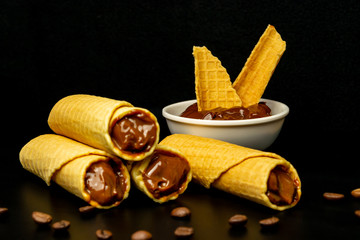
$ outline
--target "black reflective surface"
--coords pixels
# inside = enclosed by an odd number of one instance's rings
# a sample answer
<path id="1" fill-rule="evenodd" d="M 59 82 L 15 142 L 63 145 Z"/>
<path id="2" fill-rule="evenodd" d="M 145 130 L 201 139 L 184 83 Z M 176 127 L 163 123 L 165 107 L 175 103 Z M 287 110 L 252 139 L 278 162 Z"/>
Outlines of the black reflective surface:
<path id="1" fill-rule="evenodd" d="M 22 169 L 17 156 L 19 148 L 2 149 L 5 159 L 13 161 L 7 170 L 3 168 L 0 177 L 0 187 L 1 191 L 0 206 L 10 208 L 7 215 L 0 218 L 0 237 L 6 239 L 96 239 L 95 232 L 99 228 L 107 229 L 113 232 L 113 239 L 130 239 L 131 234 L 140 229 L 150 231 L 153 235 L 153 239 L 176 239 L 174 232 L 177 226 L 191 226 L 196 230 L 192 239 L 331 239 L 341 238 L 354 239 L 360 237 L 360 219 L 355 216 L 354 211 L 360 208 L 360 199 L 353 198 L 350 194 L 351 190 L 360 187 L 360 178 L 356 169 L 355 143 L 335 142 L 325 135 L 319 138 L 315 135 L 307 140 L 295 137 L 287 130 L 286 124 L 276 143 L 267 150 L 279 153 L 293 163 L 297 169 L 301 178 L 303 195 L 298 205 L 291 209 L 279 212 L 214 189 L 206 189 L 192 182 L 187 191 L 176 200 L 161 204 L 154 202 L 132 186 L 129 197 L 119 207 L 107 210 L 98 210 L 94 215 L 86 216 L 79 213 L 78 208 L 85 205 L 84 201 L 67 192 L 54 183 L 49 187 L 39 178 Z M 40 228 L 32 221 L 31 214 L 34 210 L 43 211 L 52 215 L 55 221 L 66 220 L 71 221 L 71 227 L 66 233 L 56 234 L 49 228 Z M 187 220 L 173 219 L 170 215 L 171 210 L 179 206 L 185 206 L 191 209 L 192 213 L 191 218 Z M 227 221 L 231 216 L 238 213 L 248 215 L 248 223 L 242 228 L 231 228 Z M 261 229 L 258 220 L 276 215 L 280 220 L 278 227 L 265 231 Z M 322 195 L 324 191 L 345 193 L 345 199 L 338 202 L 330 202 L 323 199 Z M 158 117 L 163 130 L 162 137 L 168 134 L 164 120 L 159 116 Z M 299 137 L 306 135 L 294 132 Z M 159 110 L 153 110 L 157 115 Z M 339 134 L 338 138 L 346 136 Z M 319 145 L 322 139 L 324 145 Z"/>

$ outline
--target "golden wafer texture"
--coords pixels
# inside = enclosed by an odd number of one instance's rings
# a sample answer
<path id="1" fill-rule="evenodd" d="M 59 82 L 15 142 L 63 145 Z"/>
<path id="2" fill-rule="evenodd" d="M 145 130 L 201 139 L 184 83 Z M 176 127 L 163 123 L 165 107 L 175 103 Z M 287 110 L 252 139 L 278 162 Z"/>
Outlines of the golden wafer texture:
<path id="1" fill-rule="evenodd" d="M 131 177 L 137 188 L 146 194 L 150 198 L 154 201 L 159 203 L 163 203 L 168 201 L 177 199 L 182 193 L 184 193 L 188 185 L 192 178 L 192 173 L 191 168 L 187 176 L 186 180 L 180 188 L 180 191 L 171 194 L 160 198 L 155 198 L 151 192 L 147 188 L 144 181 L 143 177 L 143 173 L 151 162 L 152 156 L 149 156 L 142 161 L 132 162 L 131 166 L 129 166 L 130 172 Z M 172 155 L 178 156 L 187 161 L 186 157 L 177 149 L 169 146 L 158 145 L 155 151 L 164 151 Z"/>
<path id="2" fill-rule="evenodd" d="M 195 87 L 198 106 L 198 111 L 203 111 L 214 110 L 220 108 L 224 108 L 226 109 L 242 105 L 241 101 L 235 90 L 233 88 L 230 79 L 230 77 L 218 58 L 212 55 L 210 51 L 205 47 L 201 47 L 193 46 L 193 54 L 195 62 Z"/>
<path id="3" fill-rule="evenodd" d="M 99 149 L 106 151 L 123 159 L 136 161 L 141 160 L 153 152 L 159 140 L 159 134 L 160 128 L 156 118 L 151 112 L 146 109 L 136 107 L 125 101 L 120 101 L 107 98 L 90 95 L 80 94 L 68 96 L 58 101 L 54 106 L 49 114 L 48 123 L 51 129 L 56 133 L 73 139 Z M 156 124 L 157 131 L 156 140 L 150 150 L 146 151 L 131 153 L 133 152 L 124 151 L 118 148 L 111 138 L 111 132 L 112 128 L 117 121 L 128 114 L 130 114 L 134 111 L 140 111 L 146 113 Z"/>
<path id="4" fill-rule="evenodd" d="M 233 84 L 233 86 L 240 98 L 244 107 L 248 107 L 258 103 L 265 90 L 266 87 L 276 67 L 286 48 L 286 42 L 282 40 L 280 35 L 272 25 L 268 25 L 268 26 L 251 53 L 245 65 Z"/>
<path id="5" fill-rule="evenodd" d="M 19 155 L 21 164 L 25 169 L 43 179 L 49 186 L 52 180 L 71 193 L 77 196 L 92 205 L 99 208 L 110 208 L 119 205 L 121 201 L 117 202 L 110 206 L 101 206 L 96 202 L 91 200 L 89 195 L 85 190 L 85 177 L 87 169 L 95 162 L 103 161 L 107 161 L 110 159 L 116 159 L 116 162 L 121 165 L 124 170 L 123 172 L 126 179 L 127 187 L 123 200 L 127 198 L 130 190 L 130 176 L 125 166 L 122 166 L 121 160 L 103 151 L 91 147 L 59 135 L 51 134 L 43 134 L 29 141 L 21 150 Z"/>
<path id="6" fill-rule="evenodd" d="M 296 170 L 290 163 L 280 156 L 273 153 L 260 151 L 213 139 L 183 134 L 175 134 L 169 136 L 162 140 L 160 144 L 168 146 L 175 147 L 184 154 L 190 163 L 193 173 L 194 180 L 209 189 L 212 186 L 235 195 L 242 197 L 277 210 L 284 210 L 295 206 L 299 200 L 301 195 L 301 185 L 299 177 Z M 289 172 L 292 178 L 298 183 L 296 200 L 292 204 L 288 205 L 277 206 L 270 201 L 266 194 L 267 190 L 267 183 L 271 170 L 280 165 Z"/>

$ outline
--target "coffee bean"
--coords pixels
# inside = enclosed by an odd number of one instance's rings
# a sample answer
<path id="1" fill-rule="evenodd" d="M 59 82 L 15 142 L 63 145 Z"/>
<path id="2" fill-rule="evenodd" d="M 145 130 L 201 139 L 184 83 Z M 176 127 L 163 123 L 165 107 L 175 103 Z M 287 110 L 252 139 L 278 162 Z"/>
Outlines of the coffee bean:
<path id="1" fill-rule="evenodd" d="M 270 217 L 272 218 L 268 218 L 260 220 L 259 222 L 261 226 L 262 227 L 266 227 L 264 228 L 276 226 L 279 222 L 279 218 L 275 217 Z"/>
<path id="2" fill-rule="evenodd" d="M 108 230 L 99 229 L 96 231 L 96 235 L 99 240 L 107 240 L 112 238 L 112 232 Z"/>
<path id="3" fill-rule="evenodd" d="M 80 207 L 79 210 L 80 213 L 86 215 L 94 213 L 96 209 L 96 207 L 92 206 L 82 206 L 84 207 Z"/>
<path id="4" fill-rule="evenodd" d="M 152 239 L 152 234 L 149 232 L 144 230 L 140 230 L 135 232 L 131 235 L 131 240 L 148 240 Z"/>
<path id="5" fill-rule="evenodd" d="M 238 214 L 235 215 L 231 217 L 230 217 L 228 221 L 231 226 L 243 226 L 247 223 L 248 219 L 246 215 Z"/>
<path id="6" fill-rule="evenodd" d="M 3 216 L 5 216 L 8 212 L 8 208 L 0 208 L 0 217 Z"/>
<path id="7" fill-rule="evenodd" d="M 355 212 L 354 212 L 357 217 L 360 218 L 360 210 L 355 210 Z"/>
<path id="8" fill-rule="evenodd" d="M 179 238 L 186 238 L 191 237 L 194 233 L 194 229 L 191 227 L 180 226 L 179 228 L 178 226 L 174 232 L 175 236 Z"/>
<path id="9" fill-rule="evenodd" d="M 337 193 L 325 192 L 323 195 L 323 196 L 326 200 L 335 201 L 339 200 L 344 199 L 344 194 Z"/>
<path id="10" fill-rule="evenodd" d="M 63 231 L 67 230 L 70 226 L 70 221 L 65 220 L 61 220 L 61 221 L 56 222 L 52 224 L 52 229 L 56 231 Z"/>
<path id="11" fill-rule="evenodd" d="M 35 211 L 32 213 L 32 217 L 35 222 L 40 225 L 44 225 L 49 224 L 52 220 L 52 216 L 46 213 Z"/>
<path id="12" fill-rule="evenodd" d="M 178 208 L 174 208 L 171 212 L 171 216 L 175 218 L 189 218 L 191 215 L 191 210 L 186 207 L 176 207 Z"/>
<path id="13" fill-rule="evenodd" d="M 351 195 L 355 198 L 360 198 L 360 188 L 356 188 L 358 189 L 353 189 L 355 190 L 351 191 Z"/>

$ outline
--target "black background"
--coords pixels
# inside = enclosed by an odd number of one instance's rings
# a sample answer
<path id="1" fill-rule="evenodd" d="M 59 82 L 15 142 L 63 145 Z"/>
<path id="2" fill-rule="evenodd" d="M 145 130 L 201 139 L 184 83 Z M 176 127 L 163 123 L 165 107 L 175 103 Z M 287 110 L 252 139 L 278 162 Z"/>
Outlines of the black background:
<path id="1" fill-rule="evenodd" d="M 38 135 L 50 132 L 46 120 L 52 106 L 61 98 L 69 94 L 84 93 L 126 100 L 137 106 L 148 108 L 159 118 L 162 138 L 169 134 L 164 120 L 161 115 L 161 108 L 172 103 L 195 98 L 192 45 L 207 46 L 221 61 L 233 80 L 237 77 L 251 51 L 268 24 L 274 25 L 287 44 L 287 48 L 265 92 L 263 97 L 285 102 L 291 109 L 278 140 L 269 150 L 284 156 L 297 168 L 303 183 L 304 197 L 295 210 L 288 210 L 287 222 L 295 221 L 296 227 L 292 233 L 308 239 L 316 229 L 329 237 L 337 236 L 334 229 L 341 229 L 339 235 L 356 233 L 354 228 L 360 226 L 351 212 L 360 207 L 359 202 L 347 200 L 342 207 L 324 204 L 321 200 L 322 191 L 336 191 L 346 193 L 349 199 L 349 191 L 360 186 L 358 149 L 359 123 L 358 105 L 359 101 L 359 19 L 360 1 L 341 1 L 109 1 L 21 1 L 15 0 L 0 2 L 0 77 L 2 85 L 1 103 L 2 151 L 4 155 L 2 160 L 0 204 L 14 208 L 16 204 L 23 204 L 17 189 L 30 189 L 29 195 L 35 195 L 38 190 L 56 202 L 58 197 L 65 195 L 65 201 L 73 201 L 76 206 L 82 204 L 55 186 L 48 190 L 42 182 L 22 169 L 18 160 L 18 152 L 25 143 Z M 209 207 L 211 198 L 228 207 L 223 212 L 234 212 L 238 203 L 259 218 L 266 209 L 215 191 L 208 192 L 192 185 L 183 201 L 198 208 L 194 195 L 204 200 L 204 206 Z M 121 208 L 104 214 L 113 216 L 128 211 L 136 217 L 135 196 L 131 202 Z M 16 223 L 15 216 L 21 216 L 17 211 L 9 221 L 0 221 L 0 228 L 9 230 Z M 144 212 L 159 208 L 135 191 L 144 206 Z M 252 228 L 240 234 L 228 232 L 228 237 L 246 236 L 254 239 Z M 344 216 L 351 220 L 337 228 L 336 216 Z M 255 235 L 259 238 L 278 238 L 284 235 L 277 233 Z M 135 224 L 130 227 L 126 236 L 142 224 Z M 26 234 L 33 232 L 33 225 L 29 223 Z M 176 203 L 170 203 L 163 208 L 169 209 Z M 77 238 L 73 229 L 69 237 Z M 198 234 L 196 239 L 205 239 Z M 41 237 L 34 234 L 33 239 Z M 65 213 L 68 206 L 64 203 Z"/>

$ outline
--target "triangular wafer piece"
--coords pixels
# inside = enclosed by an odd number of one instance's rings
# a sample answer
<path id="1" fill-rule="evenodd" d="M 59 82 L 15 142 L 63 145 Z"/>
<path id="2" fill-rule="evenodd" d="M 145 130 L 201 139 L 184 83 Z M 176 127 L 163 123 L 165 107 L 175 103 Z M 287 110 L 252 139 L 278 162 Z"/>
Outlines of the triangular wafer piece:
<path id="1" fill-rule="evenodd" d="M 242 70 L 237 78 L 234 82 L 233 85 L 241 99 L 244 107 L 248 107 L 258 103 L 265 90 L 266 87 L 278 63 L 286 48 L 286 42 L 282 40 L 280 35 L 272 25 L 269 25 L 256 45 Z"/>
<path id="2" fill-rule="evenodd" d="M 193 54 L 195 61 L 195 82 L 196 94 L 198 106 L 198 111 L 205 111 L 214 110 L 220 108 L 224 108 L 228 109 L 237 106 L 241 106 L 241 101 L 239 97 L 236 93 L 231 84 L 230 78 L 226 70 L 221 64 L 220 60 L 216 57 L 212 55 L 210 51 L 205 47 L 199 47 L 193 46 Z"/>

